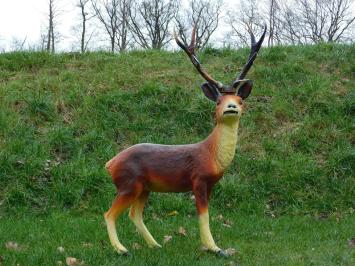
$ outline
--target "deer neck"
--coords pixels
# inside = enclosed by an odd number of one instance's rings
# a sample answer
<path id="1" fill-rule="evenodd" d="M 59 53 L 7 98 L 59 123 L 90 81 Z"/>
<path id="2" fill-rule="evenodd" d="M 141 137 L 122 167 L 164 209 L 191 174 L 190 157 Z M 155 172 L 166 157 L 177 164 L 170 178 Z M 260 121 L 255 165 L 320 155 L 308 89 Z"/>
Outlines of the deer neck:
<path id="1" fill-rule="evenodd" d="M 215 162 L 217 172 L 222 174 L 229 165 L 233 159 L 235 154 L 236 145 L 238 136 L 237 133 L 238 133 L 239 119 L 228 123 L 218 123 L 212 132 L 206 140 L 209 145 L 210 150 Z"/>

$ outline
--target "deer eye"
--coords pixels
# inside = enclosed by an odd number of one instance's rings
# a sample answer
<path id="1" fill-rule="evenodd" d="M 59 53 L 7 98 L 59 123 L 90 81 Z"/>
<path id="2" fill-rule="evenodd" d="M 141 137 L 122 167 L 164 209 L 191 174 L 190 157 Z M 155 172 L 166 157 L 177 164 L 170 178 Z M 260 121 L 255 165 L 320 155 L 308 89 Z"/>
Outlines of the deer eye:
<path id="1" fill-rule="evenodd" d="M 217 106 L 218 105 L 222 102 L 218 99 L 217 101 L 216 101 Z"/>

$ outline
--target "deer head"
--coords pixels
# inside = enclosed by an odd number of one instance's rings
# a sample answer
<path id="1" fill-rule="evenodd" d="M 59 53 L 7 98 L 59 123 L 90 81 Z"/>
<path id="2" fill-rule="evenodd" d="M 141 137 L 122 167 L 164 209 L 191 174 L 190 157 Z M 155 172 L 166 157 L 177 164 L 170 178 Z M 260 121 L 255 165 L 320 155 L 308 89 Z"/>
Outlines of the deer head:
<path id="1" fill-rule="evenodd" d="M 230 85 L 226 85 L 212 78 L 203 68 L 196 56 L 195 51 L 196 29 L 196 24 L 192 31 L 191 42 L 189 46 L 185 46 L 183 43 L 178 37 L 174 30 L 174 38 L 178 45 L 183 49 L 190 59 L 192 63 L 207 82 L 203 83 L 201 86 L 202 90 L 207 98 L 217 103 L 216 114 L 217 122 L 224 120 L 230 120 L 239 118 L 243 110 L 243 101 L 250 95 L 253 84 L 252 80 L 244 79 L 251 67 L 257 55 L 265 36 L 267 28 L 265 24 L 262 36 L 257 43 L 250 27 L 248 30 L 251 37 L 251 50 L 247 61 L 237 78 L 233 80 Z"/>

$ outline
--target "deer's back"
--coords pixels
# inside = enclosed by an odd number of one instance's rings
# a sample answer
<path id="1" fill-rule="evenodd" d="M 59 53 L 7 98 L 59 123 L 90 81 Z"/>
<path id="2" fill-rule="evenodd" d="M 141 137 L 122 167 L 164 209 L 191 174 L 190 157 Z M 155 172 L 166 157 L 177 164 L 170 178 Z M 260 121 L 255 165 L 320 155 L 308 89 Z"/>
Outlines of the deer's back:
<path id="1" fill-rule="evenodd" d="M 204 175 L 209 176 L 213 175 L 214 170 L 207 151 L 203 151 L 199 144 L 179 145 L 140 144 L 131 147 L 121 152 L 113 158 L 106 164 L 106 168 L 111 175 L 115 184 L 119 188 L 123 184 L 128 185 L 135 182 L 142 182 L 146 190 L 155 191 L 177 192 L 188 191 L 192 189 L 192 183 L 193 179 Z"/>

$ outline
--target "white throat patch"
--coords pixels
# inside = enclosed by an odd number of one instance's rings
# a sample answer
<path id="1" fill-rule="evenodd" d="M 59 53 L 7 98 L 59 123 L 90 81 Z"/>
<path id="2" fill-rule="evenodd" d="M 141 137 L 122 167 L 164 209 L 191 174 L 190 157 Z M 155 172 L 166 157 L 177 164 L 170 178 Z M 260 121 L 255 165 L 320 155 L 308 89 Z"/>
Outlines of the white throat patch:
<path id="1" fill-rule="evenodd" d="M 239 121 L 230 124 L 226 124 L 222 123 L 221 125 L 218 125 L 219 128 L 217 144 L 217 154 L 216 158 L 218 170 L 222 172 L 227 168 L 233 159 L 234 158 L 236 146 L 238 135 L 237 136 L 238 131 Z"/>

